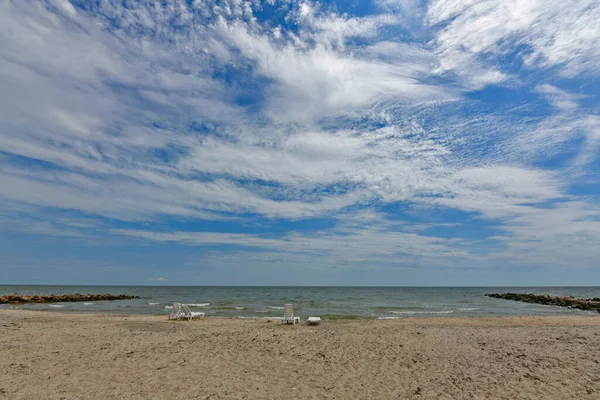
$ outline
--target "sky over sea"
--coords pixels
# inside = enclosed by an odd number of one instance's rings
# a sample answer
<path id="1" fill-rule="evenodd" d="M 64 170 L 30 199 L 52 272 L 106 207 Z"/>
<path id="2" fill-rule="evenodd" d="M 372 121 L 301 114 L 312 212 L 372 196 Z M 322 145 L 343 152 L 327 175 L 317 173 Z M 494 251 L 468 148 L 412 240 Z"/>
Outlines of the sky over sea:
<path id="1" fill-rule="evenodd" d="M 0 2 L 0 284 L 333 285 L 597 285 L 600 280 L 600 4 L 598 0 L 501 0 L 251 1 L 7 0 Z"/>

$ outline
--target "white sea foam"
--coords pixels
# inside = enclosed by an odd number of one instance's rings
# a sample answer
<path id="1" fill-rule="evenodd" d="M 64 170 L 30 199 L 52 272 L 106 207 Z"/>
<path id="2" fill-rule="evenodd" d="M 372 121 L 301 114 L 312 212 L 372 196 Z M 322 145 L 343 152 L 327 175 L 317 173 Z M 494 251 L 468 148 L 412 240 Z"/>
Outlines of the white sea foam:
<path id="1" fill-rule="evenodd" d="M 203 303 L 189 304 L 185 303 L 190 307 L 205 307 L 209 305 L 211 304 L 209 303 Z M 163 308 L 167 309 L 171 309 L 174 307 L 170 306 L 166 306 Z M 147 304 L 154 305 L 161 304 L 159 303 L 149 303 Z"/>
<path id="2" fill-rule="evenodd" d="M 57 308 L 61 308 L 65 306 L 63 305 L 56 305 L 50 304 L 49 307 Z"/>
<path id="3" fill-rule="evenodd" d="M 161 303 L 157 302 L 152 302 L 148 303 L 148 305 L 158 305 Z"/>
<path id="4" fill-rule="evenodd" d="M 455 312 L 451 310 L 446 310 L 448 311 L 388 311 L 389 313 L 403 315 L 408 315 L 427 314 L 451 314 Z"/>
<path id="5" fill-rule="evenodd" d="M 235 307 L 236 310 L 242 310 L 246 309 L 246 307 Z"/>
<path id="6" fill-rule="evenodd" d="M 271 309 L 280 310 L 284 310 L 284 307 L 274 306 L 267 306 L 267 308 Z"/>
<path id="7" fill-rule="evenodd" d="M 85 302 L 82 304 L 87 305 L 93 305 L 96 303 L 90 302 Z"/>
<path id="8" fill-rule="evenodd" d="M 479 308 L 458 308 L 459 311 L 472 311 L 479 310 Z"/>

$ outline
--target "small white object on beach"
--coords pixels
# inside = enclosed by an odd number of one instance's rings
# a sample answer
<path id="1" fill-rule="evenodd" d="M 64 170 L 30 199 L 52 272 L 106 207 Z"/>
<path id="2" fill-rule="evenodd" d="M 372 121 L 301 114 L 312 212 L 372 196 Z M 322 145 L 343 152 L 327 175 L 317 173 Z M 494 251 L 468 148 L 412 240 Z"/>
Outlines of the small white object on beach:
<path id="1" fill-rule="evenodd" d="M 319 317 L 308 317 L 307 321 L 309 325 L 316 325 L 320 324 L 321 320 L 321 318 Z"/>

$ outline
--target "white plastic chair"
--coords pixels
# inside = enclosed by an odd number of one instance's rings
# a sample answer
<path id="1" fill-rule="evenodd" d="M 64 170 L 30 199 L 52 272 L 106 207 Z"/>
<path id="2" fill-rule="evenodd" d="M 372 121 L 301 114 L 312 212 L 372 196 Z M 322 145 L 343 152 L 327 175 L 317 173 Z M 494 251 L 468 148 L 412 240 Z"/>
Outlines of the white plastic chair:
<path id="1" fill-rule="evenodd" d="M 295 324 L 300 322 L 300 317 L 294 317 L 293 312 L 293 305 L 291 304 L 284 304 L 284 316 L 281 320 L 282 325 L 284 323 L 288 324 L 291 323 L 295 325 Z"/>
<path id="2" fill-rule="evenodd" d="M 178 320 L 180 319 L 182 315 L 181 308 L 181 304 L 177 302 L 173 302 L 172 305 L 172 310 L 169 316 L 169 319 L 172 320 Z"/>

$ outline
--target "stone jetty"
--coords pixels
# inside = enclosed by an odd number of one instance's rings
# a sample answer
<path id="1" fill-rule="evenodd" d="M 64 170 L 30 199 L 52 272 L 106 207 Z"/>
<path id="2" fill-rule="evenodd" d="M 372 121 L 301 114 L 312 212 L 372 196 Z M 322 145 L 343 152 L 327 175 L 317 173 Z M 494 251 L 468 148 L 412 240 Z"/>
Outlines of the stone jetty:
<path id="1" fill-rule="evenodd" d="M 121 294 L 117 295 L 107 294 L 78 294 L 73 294 L 53 295 L 55 294 L 40 296 L 29 296 L 17 294 L 12 295 L 0 296 L 0 304 L 14 304 L 37 303 L 73 302 L 116 300 L 136 299 L 140 297 Z"/>
<path id="2" fill-rule="evenodd" d="M 489 297 L 510 300 L 548 305 L 560 306 L 584 310 L 595 310 L 600 312 L 600 298 L 579 299 L 572 297 L 567 297 L 542 295 L 515 293 L 493 293 L 484 295 Z"/>

